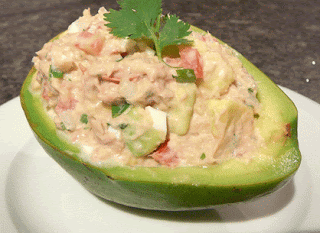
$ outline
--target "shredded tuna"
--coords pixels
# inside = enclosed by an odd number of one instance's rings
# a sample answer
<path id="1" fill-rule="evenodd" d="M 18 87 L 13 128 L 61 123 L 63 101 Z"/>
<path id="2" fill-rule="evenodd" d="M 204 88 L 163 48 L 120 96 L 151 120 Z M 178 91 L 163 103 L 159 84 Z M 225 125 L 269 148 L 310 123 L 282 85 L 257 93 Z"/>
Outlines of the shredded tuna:
<path id="1" fill-rule="evenodd" d="M 255 127 L 255 121 L 260 112 L 257 96 L 257 85 L 231 50 L 222 45 L 212 35 L 193 32 L 188 36 L 188 40 L 192 40 L 193 44 L 176 46 L 172 53 L 164 54 L 163 61 L 158 58 L 150 42 L 142 39 L 134 40 L 127 38 L 119 38 L 111 34 L 109 28 L 105 26 L 104 14 L 109 13 L 102 7 L 96 15 L 91 15 L 89 8 L 83 12 L 83 16 L 71 24 L 66 32 L 59 39 L 46 43 L 33 59 L 34 65 L 38 72 L 35 80 L 34 91 L 39 91 L 47 109 L 58 129 L 64 132 L 75 143 L 84 148 L 83 159 L 98 164 L 116 164 L 126 166 L 165 166 L 169 167 L 188 166 L 204 166 L 217 163 L 232 158 L 243 158 L 252 151 L 260 142 Z M 193 69 L 196 79 L 193 83 L 176 81 L 177 69 Z M 154 142 L 155 147 L 149 150 L 146 154 L 135 156 L 133 150 L 142 150 Z M 151 107 L 154 111 L 152 116 L 146 109 Z M 162 142 L 169 137 L 170 141 Z"/>

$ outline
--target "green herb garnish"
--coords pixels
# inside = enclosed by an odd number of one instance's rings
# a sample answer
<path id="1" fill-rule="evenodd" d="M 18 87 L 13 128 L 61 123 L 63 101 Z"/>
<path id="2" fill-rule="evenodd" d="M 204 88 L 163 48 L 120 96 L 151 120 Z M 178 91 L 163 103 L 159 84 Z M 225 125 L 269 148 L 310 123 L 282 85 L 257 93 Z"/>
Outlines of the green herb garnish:
<path id="1" fill-rule="evenodd" d="M 67 129 L 63 122 L 60 122 L 60 126 L 62 130 L 67 130 Z"/>
<path id="2" fill-rule="evenodd" d="M 118 125 L 120 129 L 125 129 L 128 125 L 129 124 L 123 123 L 122 123 Z"/>
<path id="3" fill-rule="evenodd" d="M 248 88 L 248 92 L 251 93 L 255 92 L 254 91 L 252 88 Z"/>
<path id="4" fill-rule="evenodd" d="M 121 59 L 120 57 L 117 61 L 116 59 L 116 62 L 119 62 L 123 60 L 125 58 L 123 57 Z"/>
<path id="5" fill-rule="evenodd" d="M 196 82 L 196 77 L 193 69 L 180 69 L 176 70 L 176 71 L 178 75 L 179 76 L 173 76 L 176 80 L 177 82 L 182 83 L 192 83 Z"/>
<path id="6" fill-rule="evenodd" d="M 124 104 L 116 105 L 112 105 L 112 117 L 115 118 L 119 116 L 128 108 L 129 108 L 130 104 L 128 103 L 122 103 Z"/>
<path id="7" fill-rule="evenodd" d="M 80 118 L 80 122 L 81 122 L 85 124 L 89 123 L 88 122 L 88 115 L 86 114 L 82 114 Z"/>
<path id="8" fill-rule="evenodd" d="M 163 17 L 162 16 L 161 0 L 122 0 L 118 2 L 121 9 L 118 11 L 110 8 L 109 13 L 104 14 L 105 20 L 109 22 L 105 25 L 112 29 L 111 33 L 116 36 L 122 38 L 128 37 L 132 39 L 145 38 L 153 41 L 158 58 L 162 61 L 162 52 L 165 47 L 169 45 L 177 45 L 189 43 L 191 42 L 184 38 L 192 32 L 189 31 L 190 25 L 180 20 L 176 15 L 167 15 Z"/>
<path id="9" fill-rule="evenodd" d="M 49 78 L 63 78 L 64 73 L 55 69 L 54 70 L 50 64 L 49 74 Z"/>
<path id="10" fill-rule="evenodd" d="M 206 157 L 205 153 L 202 153 L 200 157 L 201 160 L 204 160 Z"/>

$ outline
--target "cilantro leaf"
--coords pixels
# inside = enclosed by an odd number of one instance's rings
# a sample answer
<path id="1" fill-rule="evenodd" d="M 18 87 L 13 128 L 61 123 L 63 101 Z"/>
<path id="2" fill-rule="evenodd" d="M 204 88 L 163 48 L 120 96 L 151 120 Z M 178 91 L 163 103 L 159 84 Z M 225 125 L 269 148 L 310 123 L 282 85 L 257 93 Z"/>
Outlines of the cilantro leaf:
<path id="1" fill-rule="evenodd" d="M 122 123 L 118 125 L 120 129 L 125 129 L 128 125 L 129 124 L 123 123 Z"/>
<path id="2" fill-rule="evenodd" d="M 190 25 L 189 24 L 182 21 L 179 21 L 179 18 L 175 15 L 169 15 L 167 16 L 166 17 L 165 24 L 159 34 L 159 46 L 162 51 L 164 47 L 165 47 L 169 45 L 177 45 L 184 44 L 192 42 L 188 40 L 183 37 L 190 35 L 191 31 L 188 31 L 190 27 Z"/>
<path id="3" fill-rule="evenodd" d="M 177 82 L 182 83 L 195 83 L 196 81 L 196 77 L 193 69 L 180 69 L 176 70 L 176 71 L 178 75 L 179 76 L 173 76 L 176 80 Z"/>
<path id="4" fill-rule="evenodd" d="M 124 112 L 125 112 L 126 109 L 129 108 L 130 104 L 128 103 L 122 103 L 124 104 L 116 105 L 112 105 L 111 107 L 112 113 L 112 117 L 115 118 L 119 116 Z"/>
<path id="5" fill-rule="evenodd" d="M 169 45 L 177 45 L 191 42 L 184 38 L 192 32 L 189 31 L 190 25 L 180 20 L 176 15 L 168 15 L 162 18 L 161 0 L 119 0 L 120 10 L 118 11 L 110 8 L 109 13 L 104 14 L 105 18 L 104 19 L 109 22 L 105 25 L 111 29 L 111 33 L 116 36 L 122 38 L 128 37 L 132 39 L 145 38 L 152 40 L 155 46 L 157 55 L 159 60 L 163 61 L 161 55 L 164 48 Z"/>
<path id="6" fill-rule="evenodd" d="M 54 68 L 50 65 L 49 72 L 49 78 L 53 77 L 56 78 L 63 78 L 64 73 L 56 69 L 52 69 Z"/>
<path id="7" fill-rule="evenodd" d="M 120 7 L 127 10 L 131 10 L 136 13 L 136 14 L 140 19 L 140 20 L 146 24 L 146 25 L 151 26 L 153 25 L 158 16 L 162 12 L 161 7 L 162 3 L 161 0 L 138 0 L 140 1 L 134 0 L 121 0 L 123 1 L 119 1 L 119 3 Z"/>
<path id="8" fill-rule="evenodd" d="M 128 11 L 122 10 L 124 11 L 118 11 L 111 9 L 110 8 L 110 13 L 105 14 L 105 20 L 111 22 L 105 25 L 109 27 L 112 29 L 111 33 L 116 36 L 121 38 L 130 37 L 134 38 L 138 38 L 142 36 L 141 31 L 140 34 L 137 34 L 137 25 L 139 22 L 139 18 L 136 17 L 133 11 Z"/>
<path id="9" fill-rule="evenodd" d="M 133 39 L 144 37 L 150 38 L 153 32 L 152 28 L 156 20 L 161 13 L 161 0 L 138 0 L 124 0 L 118 2 L 121 8 L 119 11 L 111 9 L 109 13 L 104 14 L 105 20 L 110 22 L 105 25 L 112 29 L 111 33 L 117 36 L 122 38 L 129 37 Z"/>
<path id="10" fill-rule="evenodd" d="M 86 114 L 82 114 L 80 118 L 80 122 L 81 122 L 85 124 L 89 123 L 88 122 L 88 115 Z"/>
<path id="11" fill-rule="evenodd" d="M 60 122 L 60 126 L 62 130 L 67 130 L 67 129 L 63 122 Z"/>
<path id="12" fill-rule="evenodd" d="M 146 38 L 153 41 L 156 53 L 158 59 L 166 64 L 162 57 L 162 51 L 166 46 L 192 43 L 186 37 L 191 33 L 189 24 L 179 20 L 179 17 L 175 15 L 167 15 L 162 18 L 161 0 L 119 0 L 120 9 L 119 11 L 111 9 L 109 13 L 104 14 L 105 18 L 104 19 L 109 22 L 105 25 L 111 29 L 111 33 L 116 36 L 122 38 L 128 37 L 132 39 Z M 189 69 L 180 70 L 177 77 L 174 77 L 181 82 L 195 82 L 195 78 L 194 71 Z"/>

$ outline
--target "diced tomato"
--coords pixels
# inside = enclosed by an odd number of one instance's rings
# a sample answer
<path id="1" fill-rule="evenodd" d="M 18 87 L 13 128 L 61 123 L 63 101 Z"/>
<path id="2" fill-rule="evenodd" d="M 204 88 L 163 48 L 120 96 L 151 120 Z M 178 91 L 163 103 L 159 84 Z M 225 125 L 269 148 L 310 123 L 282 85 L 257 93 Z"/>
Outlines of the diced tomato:
<path id="1" fill-rule="evenodd" d="M 154 160 L 163 165 L 170 166 L 168 167 L 173 167 L 177 165 L 178 163 L 178 157 L 176 152 L 172 150 L 168 147 L 168 141 L 165 142 L 159 146 L 159 147 L 154 153 L 150 155 Z"/>
<path id="2" fill-rule="evenodd" d="M 45 82 L 42 88 L 42 98 L 46 100 L 47 101 L 49 101 L 50 98 L 49 95 L 48 85 L 46 85 Z"/>
<path id="3" fill-rule="evenodd" d="M 77 101 L 77 100 L 71 98 L 63 101 L 60 100 L 56 106 L 55 109 L 56 112 L 59 113 L 63 112 L 67 110 L 71 110 L 75 108 Z"/>
<path id="4" fill-rule="evenodd" d="M 128 52 L 121 52 L 120 54 L 122 58 L 126 57 L 128 54 Z"/>
<path id="5" fill-rule="evenodd" d="M 89 32 L 85 31 L 82 31 L 77 38 L 77 42 L 75 44 L 76 47 L 90 55 L 98 56 L 100 53 L 103 47 L 104 43 L 104 38 L 101 36 L 97 34 L 93 34 Z"/>
<path id="6" fill-rule="evenodd" d="M 43 82 L 42 91 L 42 98 L 46 100 L 47 101 L 48 101 L 52 98 L 56 98 L 58 96 L 58 92 L 52 87 L 49 85 L 48 81 L 44 80 Z"/>
<path id="7" fill-rule="evenodd" d="M 200 36 L 199 39 L 204 42 L 218 42 L 218 40 L 216 38 L 209 36 L 210 37 L 206 36 Z"/>
<path id="8" fill-rule="evenodd" d="M 196 77 L 200 79 L 203 78 L 203 63 L 202 58 L 198 50 L 194 48 L 187 46 L 185 47 L 181 47 L 179 53 L 181 60 L 181 66 L 186 69 L 193 69 L 195 73 Z"/>
<path id="9" fill-rule="evenodd" d="M 80 33 L 79 37 L 82 38 L 80 37 L 87 39 L 93 36 L 93 34 L 87 31 L 84 31 Z"/>
<path id="10" fill-rule="evenodd" d="M 87 69 L 88 68 L 84 67 L 80 62 L 79 67 L 83 74 L 84 74 Z"/>
<path id="11" fill-rule="evenodd" d="M 117 77 L 117 71 L 115 71 L 110 74 L 112 75 L 107 75 L 105 74 L 101 75 L 101 79 L 107 81 L 112 82 L 118 84 L 120 83 L 121 79 L 118 75 Z"/>
<path id="12" fill-rule="evenodd" d="M 167 57 L 163 60 L 167 63 L 172 66 L 177 67 L 182 67 L 186 69 L 193 69 L 196 76 L 196 78 L 201 79 L 203 78 L 203 63 L 202 58 L 198 50 L 189 46 L 180 46 L 179 51 L 180 58 L 171 58 Z"/>

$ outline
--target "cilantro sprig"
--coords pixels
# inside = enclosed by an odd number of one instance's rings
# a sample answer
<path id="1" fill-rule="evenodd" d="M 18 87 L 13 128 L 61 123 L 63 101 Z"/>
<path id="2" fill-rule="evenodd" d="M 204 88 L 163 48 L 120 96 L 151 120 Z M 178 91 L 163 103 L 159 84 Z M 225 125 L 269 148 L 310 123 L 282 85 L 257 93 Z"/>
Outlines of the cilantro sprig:
<path id="1" fill-rule="evenodd" d="M 182 83 L 192 83 L 196 82 L 196 77 L 193 69 L 180 69 L 176 70 L 176 71 L 178 75 L 179 76 L 173 76 L 176 80 L 177 82 Z"/>
<path id="2" fill-rule="evenodd" d="M 200 157 L 201 160 L 204 160 L 206 158 L 206 154 L 204 153 L 202 153 Z"/>
<path id="3" fill-rule="evenodd" d="M 115 118 L 119 116 L 124 112 L 130 107 L 130 104 L 125 102 L 125 103 L 120 104 L 116 105 L 117 104 L 112 105 L 112 117 Z"/>
<path id="4" fill-rule="evenodd" d="M 164 16 L 162 15 L 161 0 L 122 0 L 118 2 L 121 9 L 118 11 L 111 8 L 109 13 L 104 14 L 105 20 L 109 22 L 105 25 L 112 29 L 111 33 L 116 36 L 122 38 L 128 37 L 132 39 L 144 38 L 151 39 L 154 44 L 158 59 L 162 61 L 162 52 L 165 47 L 169 45 L 178 45 L 192 42 L 185 38 L 187 36 L 192 32 L 189 31 L 190 25 L 182 21 L 175 15 L 168 15 Z"/>
<path id="5" fill-rule="evenodd" d="M 88 122 L 88 115 L 86 114 L 82 114 L 80 118 L 80 122 L 81 122 L 85 124 L 89 123 Z"/>
<path id="6" fill-rule="evenodd" d="M 50 66 L 49 71 L 49 78 L 63 78 L 64 73 L 58 70 L 53 68 L 51 64 Z"/>

